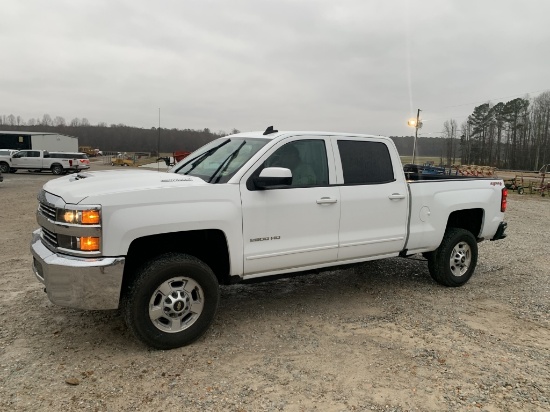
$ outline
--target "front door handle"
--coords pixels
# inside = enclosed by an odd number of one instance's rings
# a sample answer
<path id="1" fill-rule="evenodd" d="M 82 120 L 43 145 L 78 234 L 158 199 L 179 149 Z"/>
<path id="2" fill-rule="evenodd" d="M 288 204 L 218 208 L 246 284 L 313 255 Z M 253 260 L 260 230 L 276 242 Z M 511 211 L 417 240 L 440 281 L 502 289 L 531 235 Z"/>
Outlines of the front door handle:
<path id="1" fill-rule="evenodd" d="M 337 203 L 337 199 L 328 197 L 322 197 L 322 198 L 317 200 L 316 203 L 319 204 L 332 204 Z"/>
<path id="2" fill-rule="evenodd" d="M 404 194 L 394 193 L 389 196 L 389 199 L 393 200 L 397 200 L 404 199 L 407 197 Z"/>

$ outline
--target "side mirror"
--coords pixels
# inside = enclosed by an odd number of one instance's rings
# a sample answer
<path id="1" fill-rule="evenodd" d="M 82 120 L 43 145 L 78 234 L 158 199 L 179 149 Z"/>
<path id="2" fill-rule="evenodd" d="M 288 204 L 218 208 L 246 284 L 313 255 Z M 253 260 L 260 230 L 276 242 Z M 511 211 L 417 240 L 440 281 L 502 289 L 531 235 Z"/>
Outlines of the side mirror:
<path id="1" fill-rule="evenodd" d="M 292 174 L 289 168 L 273 167 L 269 167 L 264 169 L 263 169 L 258 177 L 253 178 L 253 182 L 255 187 L 260 190 L 275 189 L 284 188 L 290 186 L 292 183 Z"/>

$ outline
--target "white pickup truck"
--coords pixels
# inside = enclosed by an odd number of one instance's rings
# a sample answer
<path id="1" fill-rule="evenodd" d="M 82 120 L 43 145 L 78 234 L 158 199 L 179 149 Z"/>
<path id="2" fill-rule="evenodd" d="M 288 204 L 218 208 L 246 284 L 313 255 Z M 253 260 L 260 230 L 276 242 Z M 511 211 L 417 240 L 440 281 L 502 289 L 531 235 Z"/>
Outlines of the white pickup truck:
<path id="1" fill-rule="evenodd" d="M 20 150 L 10 156 L 0 156 L 0 170 L 4 173 L 14 173 L 20 169 L 41 171 L 45 170 L 50 171 L 55 175 L 59 175 L 70 170 L 74 170 L 73 160 L 51 157 L 49 152 L 44 150 Z"/>
<path id="2" fill-rule="evenodd" d="M 34 257 L 33 272 L 46 287 L 48 298 L 57 305 L 86 309 L 121 309 L 128 327 L 141 341 L 155 348 L 168 349 L 185 345 L 197 339 L 210 326 L 218 306 L 220 285 L 250 279 L 337 266 L 377 259 L 422 253 L 427 259 L 429 271 L 435 281 L 447 286 L 461 286 L 472 276 L 477 262 L 477 242 L 484 239 L 497 240 L 505 237 L 506 224 L 503 220 L 507 194 L 502 180 L 457 178 L 446 176 L 404 174 L 397 151 L 391 139 L 365 135 L 312 132 L 278 132 L 269 128 L 264 132 L 242 133 L 217 139 L 193 153 L 166 173 L 145 170 L 84 172 L 49 181 L 40 193 L 37 217 L 40 228 L 33 233 L 31 248 Z"/>

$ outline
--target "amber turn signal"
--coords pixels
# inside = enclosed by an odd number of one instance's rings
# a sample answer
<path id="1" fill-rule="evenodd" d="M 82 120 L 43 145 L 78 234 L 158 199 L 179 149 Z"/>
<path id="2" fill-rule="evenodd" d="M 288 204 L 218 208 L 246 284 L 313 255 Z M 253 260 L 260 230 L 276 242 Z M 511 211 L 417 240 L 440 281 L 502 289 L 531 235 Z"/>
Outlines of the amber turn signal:
<path id="1" fill-rule="evenodd" d="M 82 213 L 81 220 L 82 224 L 99 224 L 100 222 L 100 218 L 99 211 L 95 210 L 83 210 Z"/>
<path id="2" fill-rule="evenodd" d="M 80 237 L 80 250 L 85 251 L 99 251 L 100 247 L 100 238 L 98 237 Z"/>

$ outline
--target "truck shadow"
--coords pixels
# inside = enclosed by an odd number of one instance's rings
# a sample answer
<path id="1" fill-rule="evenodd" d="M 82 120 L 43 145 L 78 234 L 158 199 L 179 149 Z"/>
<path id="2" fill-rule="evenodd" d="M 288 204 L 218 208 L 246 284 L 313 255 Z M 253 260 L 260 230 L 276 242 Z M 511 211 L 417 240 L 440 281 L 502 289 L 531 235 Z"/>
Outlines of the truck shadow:
<path id="1" fill-rule="evenodd" d="M 217 317 L 212 327 L 196 344 L 213 343 L 219 336 L 222 340 L 237 329 L 244 333 L 252 328 L 257 331 L 257 326 L 285 318 L 300 322 L 312 317 L 342 314 L 359 317 L 363 315 L 388 320 L 396 313 L 406 310 L 411 300 L 420 301 L 429 295 L 446 293 L 449 288 L 442 287 L 433 282 L 428 272 L 426 261 L 421 258 L 417 260 L 396 258 L 369 262 L 348 268 L 251 283 L 244 283 L 221 287 L 221 297 Z M 119 311 L 85 311 L 62 308 L 48 303 L 46 309 L 49 313 L 46 317 L 57 319 L 53 338 L 64 337 L 64 347 L 109 347 L 132 352 L 142 352 L 145 347 L 135 339 L 126 327 Z"/>

